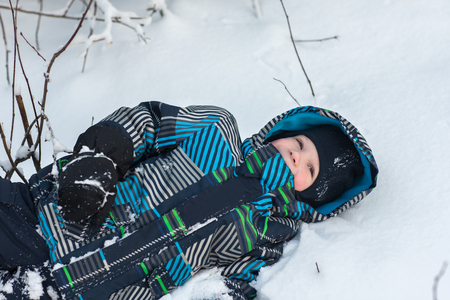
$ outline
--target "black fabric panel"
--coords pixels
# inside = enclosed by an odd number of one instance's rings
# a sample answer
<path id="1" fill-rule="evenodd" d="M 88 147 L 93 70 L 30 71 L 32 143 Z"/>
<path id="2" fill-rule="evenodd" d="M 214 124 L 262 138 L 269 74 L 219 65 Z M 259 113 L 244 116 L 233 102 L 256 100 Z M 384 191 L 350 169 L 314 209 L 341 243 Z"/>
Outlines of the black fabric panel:
<path id="1" fill-rule="evenodd" d="M 179 213 L 187 228 L 201 221 L 206 220 L 210 217 L 215 217 L 243 204 L 250 202 L 258 196 L 262 194 L 262 189 L 258 179 L 253 177 L 238 177 L 218 184 L 189 199 L 177 207 Z"/>
<path id="2" fill-rule="evenodd" d="M 28 187 L 20 183 L 12 183 L 7 180 L 0 178 L 0 269 L 10 269 L 19 266 L 25 266 L 39 264 L 49 259 L 47 246 L 44 239 L 37 233 L 38 220 L 36 216 L 36 211 Z"/>

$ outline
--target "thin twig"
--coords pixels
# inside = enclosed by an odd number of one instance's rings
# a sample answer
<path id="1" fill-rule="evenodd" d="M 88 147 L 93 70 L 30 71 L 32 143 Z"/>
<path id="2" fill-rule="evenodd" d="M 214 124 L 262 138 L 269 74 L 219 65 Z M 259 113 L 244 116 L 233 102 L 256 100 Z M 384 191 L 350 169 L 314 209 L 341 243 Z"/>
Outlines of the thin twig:
<path id="1" fill-rule="evenodd" d="M 40 50 L 39 43 L 38 35 L 40 27 L 40 23 L 41 21 L 42 15 L 39 15 L 36 27 L 35 35 L 36 45 L 37 49 Z M 43 8 L 43 0 L 39 0 L 40 6 L 40 12 L 42 12 Z"/>
<path id="2" fill-rule="evenodd" d="M 87 5 L 87 4 L 85 0 L 80 0 L 80 2 L 84 4 L 86 7 Z"/>
<path id="3" fill-rule="evenodd" d="M 43 114 L 41 118 L 45 119 L 46 123 L 47 126 L 51 137 L 51 141 L 53 145 L 53 158 L 55 165 L 57 160 L 57 155 L 59 152 L 63 152 L 71 154 L 74 152 L 69 151 L 65 146 L 61 145 L 59 141 L 55 138 L 54 132 L 52 127 L 47 116 L 48 115 Z M 65 148 L 61 150 L 61 146 Z M 58 144 L 58 147 L 56 147 L 56 144 Z"/>
<path id="4" fill-rule="evenodd" d="M 62 14 L 57 14 L 28 10 L 21 8 L 16 8 L 13 10 L 20 12 L 30 14 L 39 15 L 47 17 L 59 18 L 79 21 L 83 19 L 85 20 L 88 18 L 84 17 L 79 17 L 69 16 Z M 130 17 L 131 20 L 143 20 L 149 18 L 147 17 Z M 10 9 L 9 7 L 4 5 L 0 5 L 0 9 Z M 101 18 L 96 18 L 95 21 L 105 22 L 105 19 Z M 112 20 L 112 22 L 119 22 L 116 20 Z M 150 15 L 151 17 L 154 13 L 154 12 Z"/>
<path id="5" fill-rule="evenodd" d="M 9 54 L 10 50 L 8 50 L 7 43 L 6 35 L 3 20 L 1 14 L 0 15 L 0 23 L 2 30 L 3 38 L 5 46 L 6 56 L 6 74 L 8 85 L 10 85 L 9 70 Z"/>
<path id="6" fill-rule="evenodd" d="M 448 262 L 446 261 L 445 260 L 441 268 L 441 269 L 437 275 L 435 277 L 433 287 L 433 300 L 437 300 L 438 299 L 437 294 L 438 285 L 440 280 L 444 275 L 448 265 Z"/>
<path id="7" fill-rule="evenodd" d="M 10 162 L 12 168 L 18 175 L 22 180 L 24 183 L 28 184 L 27 180 L 26 179 L 22 173 L 18 170 L 17 166 L 14 162 L 13 157 L 12 159 L 10 148 L 9 148 L 7 143 L 5 134 L 4 133 L 2 124 L 0 124 L 0 133 L 3 144 L 7 155 Z M 6 179 L 8 179 L 11 177 L 7 177 L 5 176 Z"/>
<path id="8" fill-rule="evenodd" d="M 59 51 L 54 54 L 48 66 L 45 76 L 44 93 L 42 103 L 43 110 L 45 108 L 47 92 L 48 92 L 49 74 L 51 70 L 52 66 L 55 61 L 67 48 L 73 40 L 82 26 L 82 24 L 85 19 L 86 15 L 90 8 L 90 7 L 94 0 L 91 0 L 88 5 L 82 17 L 80 22 L 77 27 L 75 31 L 67 42 Z"/>
<path id="9" fill-rule="evenodd" d="M 252 0 L 252 5 L 253 9 L 255 12 L 257 18 L 260 19 L 262 16 L 261 10 L 259 2 L 259 0 Z"/>
<path id="10" fill-rule="evenodd" d="M 274 78 L 273 79 L 281 83 L 281 85 L 282 83 L 288 93 L 298 105 L 299 106 L 301 106 L 298 101 L 294 98 L 286 86 L 281 80 Z"/>
<path id="11" fill-rule="evenodd" d="M 30 96 L 31 103 L 33 108 L 33 113 L 34 111 L 35 118 L 37 118 L 37 113 L 34 101 L 34 98 L 32 93 L 30 84 L 23 65 L 21 58 L 19 44 L 16 45 L 17 51 L 17 55 L 24 78 L 27 84 L 27 88 Z M 38 131 L 39 129 L 39 125 L 37 125 Z M 26 40 L 25 37 L 24 39 Z M 37 169 L 36 171 L 38 171 Z M 23 35 L 22 36 L 23 38 Z"/>
<path id="12" fill-rule="evenodd" d="M 12 114 L 11 129 L 10 142 L 12 146 L 12 143 L 14 130 L 15 110 L 14 100 L 15 92 L 15 83 L 17 52 L 18 41 L 17 38 L 17 12 L 18 0 L 16 0 L 16 10 L 14 10 L 11 0 L 9 0 L 11 12 L 12 14 L 14 38 L 14 44 L 13 73 L 12 94 Z"/>
<path id="13" fill-rule="evenodd" d="M 25 135 L 21 143 L 21 146 L 25 146 L 24 145 L 27 140 L 26 136 L 31 135 L 31 131 L 34 125 L 38 122 L 41 117 L 42 119 L 42 115 L 39 115 L 38 117 L 33 120 L 29 126 L 27 132 L 26 130 Z"/>
<path id="14" fill-rule="evenodd" d="M 101 38 L 94 40 L 90 43 L 92 44 L 85 49 L 88 49 L 93 46 L 93 44 L 97 43 L 98 42 L 103 41 L 106 39 L 104 38 Z M 82 42 L 71 43 L 70 46 L 79 45 L 87 43 L 86 41 L 80 41 Z M 84 50 L 79 54 L 77 55 L 79 56 L 86 50 Z"/>
<path id="15" fill-rule="evenodd" d="M 95 23 L 95 19 L 97 12 L 97 3 L 94 3 L 94 9 L 93 16 L 93 20 L 91 20 L 90 32 L 88 38 L 89 38 L 93 35 L 94 31 Z M 82 69 L 82 73 L 84 73 L 86 63 L 88 54 L 89 53 L 89 49 L 86 49 L 85 52 L 83 65 Z"/>
<path id="16" fill-rule="evenodd" d="M 30 125 L 25 133 L 25 135 L 21 143 L 21 147 L 23 147 L 24 146 L 26 141 L 27 141 L 26 137 L 29 135 L 31 135 L 31 131 L 33 127 L 42 117 L 42 115 L 39 115 Z M 16 158 L 15 163 L 16 166 L 21 163 L 27 160 L 31 157 L 35 157 L 35 154 L 36 144 L 32 147 L 32 151 L 29 152 L 26 157 L 18 158 Z"/>
<path id="17" fill-rule="evenodd" d="M 71 0 L 66 7 L 65 12 L 64 10 L 63 16 L 67 16 L 66 15 L 68 12 L 70 8 L 74 2 L 76 0 Z"/>
<path id="18" fill-rule="evenodd" d="M 20 32 L 20 34 L 27 43 L 38 55 L 40 57 L 45 61 L 47 60 L 38 52 L 38 50 L 33 46 L 32 46 L 24 36 L 22 32 Z"/>
<path id="19" fill-rule="evenodd" d="M 291 39 L 293 45 L 299 62 L 307 80 L 311 90 L 313 97 L 315 97 L 315 94 L 310 80 L 308 76 L 302 63 L 296 47 L 295 44 L 293 37 L 291 28 L 288 15 L 287 14 L 284 4 L 282 0 L 280 0 L 281 4 L 282 4 L 283 10 L 285 14 L 289 30 Z"/>
<path id="20" fill-rule="evenodd" d="M 332 36 L 334 37 L 330 37 L 321 39 L 303 40 L 294 40 L 294 42 L 322 42 L 328 40 L 334 39 L 338 40 L 339 36 Z"/>
<path id="21" fill-rule="evenodd" d="M 318 263 L 316 261 L 315 265 L 316 263 L 316 267 L 319 274 L 320 273 L 319 266 L 318 268 Z"/>
<path id="22" fill-rule="evenodd" d="M 121 20 L 117 17 L 116 17 L 112 20 L 114 20 L 118 23 L 124 25 L 124 26 L 129 28 L 133 30 L 137 33 L 138 38 L 138 42 L 140 38 L 141 39 L 147 44 L 147 40 L 150 40 L 150 38 L 146 37 L 143 35 L 138 33 L 138 32 L 134 27 L 120 21 Z"/>

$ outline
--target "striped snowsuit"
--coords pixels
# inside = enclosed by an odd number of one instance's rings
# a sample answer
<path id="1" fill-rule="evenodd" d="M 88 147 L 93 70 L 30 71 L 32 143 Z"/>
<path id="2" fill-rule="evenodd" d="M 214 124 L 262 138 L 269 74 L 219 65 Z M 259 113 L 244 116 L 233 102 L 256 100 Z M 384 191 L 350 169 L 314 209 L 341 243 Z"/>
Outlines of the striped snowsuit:
<path id="1" fill-rule="evenodd" d="M 114 206 L 99 231 L 91 228 L 88 224 L 70 224 L 64 221 L 58 209 L 57 189 L 49 168 L 43 170 L 31 179 L 30 185 L 38 210 L 40 225 L 50 251 L 53 277 L 65 299 L 157 299 L 181 285 L 202 268 L 222 266 L 224 279 L 234 299 L 251 299 L 257 293 L 248 283 L 255 279 L 261 267 L 275 263 L 281 257 L 283 243 L 295 236 L 302 221 L 315 222 L 330 218 L 358 202 L 376 186 L 377 167 L 370 149 L 355 127 L 336 113 L 313 107 L 302 107 L 291 110 L 273 119 L 259 132 L 241 143 L 236 122 L 227 110 L 210 106 L 193 106 L 181 108 L 157 102 L 147 102 L 133 108 L 121 108 L 100 122 L 97 126 L 115 127 L 128 136 L 133 144 L 134 162 L 118 185 Z M 314 209 L 294 198 L 292 174 L 274 146 L 263 141 L 269 135 L 288 130 L 300 130 L 318 124 L 332 124 L 341 127 L 351 138 L 359 150 L 365 167 L 365 174 L 348 193 L 330 204 Z"/>

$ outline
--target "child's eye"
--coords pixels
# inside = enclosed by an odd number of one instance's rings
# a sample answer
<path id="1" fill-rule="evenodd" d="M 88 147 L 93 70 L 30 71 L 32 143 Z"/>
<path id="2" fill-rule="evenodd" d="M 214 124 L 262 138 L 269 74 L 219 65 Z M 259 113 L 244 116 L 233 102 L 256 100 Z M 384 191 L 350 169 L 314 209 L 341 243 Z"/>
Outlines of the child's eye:
<path id="1" fill-rule="evenodd" d="M 301 140 L 299 139 L 297 139 L 297 141 L 299 145 L 301 150 L 303 150 L 303 144 Z"/>
<path id="2" fill-rule="evenodd" d="M 312 166 L 308 166 L 310 172 L 312 177 L 314 177 L 314 168 Z"/>

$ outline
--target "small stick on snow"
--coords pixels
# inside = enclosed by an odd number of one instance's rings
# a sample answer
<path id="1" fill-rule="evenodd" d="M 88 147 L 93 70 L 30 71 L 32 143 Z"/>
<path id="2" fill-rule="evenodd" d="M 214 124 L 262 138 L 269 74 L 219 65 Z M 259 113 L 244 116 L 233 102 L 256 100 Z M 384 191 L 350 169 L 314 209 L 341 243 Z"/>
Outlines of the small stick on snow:
<path id="1" fill-rule="evenodd" d="M 316 267 L 319 274 L 320 273 L 319 266 L 318 268 L 318 263 L 316 261 L 315 265 L 316 263 Z"/>
<path id="2" fill-rule="evenodd" d="M 38 16 L 38 20 L 37 22 L 35 34 L 36 46 L 38 50 L 40 49 L 39 45 L 39 41 L 38 38 L 40 26 L 42 15 L 40 15 Z M 39 0 L 40 6 L 40 12 L 42 12 L 43 8 L 43 0 Z"/>
<path id="3" fill-rule="evenodd" d="M 97 3 L 94 3 L 94 10 L 92 18 L 93 18 L 90 23 L 90 32 L 88 38 L 92 36 L 94 32 L 95 24 L 95 19 L 97 12 Z M 89 50 L 90 49 L 86 49 L 85 52 L 84 56 L 84 60 L 82 69 L 82 73 L 84 73 L 86 63 Z"/>
<path id="4" fill-rule="evenodd" d="M 446 261 L 445 260 L 441 268 L 441 269 L 437 275 L 435 277 L 433 287 L 433 300 L 437 300 L 438 299 L 437 294 L 438 285 L 440 280 L 443 276 L 444 275 L 448 265 L 448 262 Z"/>
<path id="5" fill-rule="evenodd" d="M 298 101 L 294 98 L 286 86 L 281 80 L 274 78 L 273 79 L 281 83 L 281 85 L 282 83 L 288 93 L 298 105 L 299 106 L 301 106 Z"/>
<path id="6" fill-rule="evenodd" d="M 296 42 L 322 42 L 328 40 L 334 39 L 338 40 L 339 36 L 332 36 L 334 37 L 330 37 L 321 39 L 303 40 L 293 40 Z"/>
<path id="7" fill-rule="evenodd" d="M 295 44 L 293 37 L 291 28 L 288 15 L 287 14 L 284 4 L 282 0 L 280 0 L 281 4 L 282 4 L 283 10 L 285 14 L 289 30 L 291 39 L 293 45 L 299 62 L 307 80 L 311 90 L 313 97 L 315 97 L 315 94 L 310 80 L 302 63 L 296 47 Z"/>

